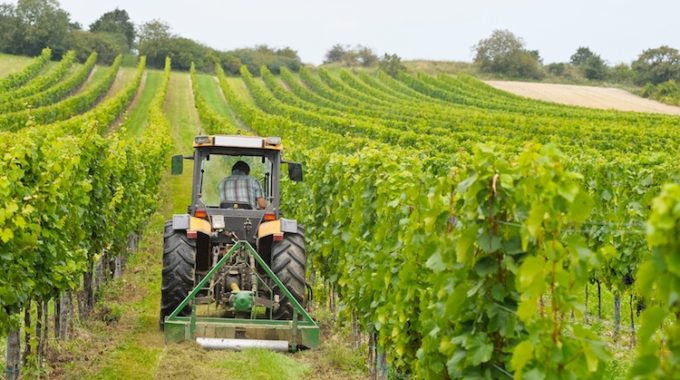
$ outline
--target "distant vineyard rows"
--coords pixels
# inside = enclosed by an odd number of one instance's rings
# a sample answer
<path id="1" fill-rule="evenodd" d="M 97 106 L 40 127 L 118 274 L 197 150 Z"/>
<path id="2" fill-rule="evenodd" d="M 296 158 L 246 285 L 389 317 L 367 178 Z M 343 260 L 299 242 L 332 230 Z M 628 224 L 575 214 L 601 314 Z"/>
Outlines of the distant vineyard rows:
<path id="1" fill-rule="evenodd" d="M 680 329 L 677 297 L 680 279 L 676 256 L 680 250 L 679 117 L 595 110 L 529 100 L 496 90 L 468 76 L 429 76 L 402 72 L 394 77 L 378 72 L 302 68 L 297 74 L 283 68 L 277 77 L 263 67 L 256 78 L 244 67 L 239 78 L 228 78 L 218 65 L 213 79 L 238 123 L 214 108 L 199 88 L 196 70 L 190 70 L 195 106 L 207 133 L 251 133 L 283 136 L 288 156 L 306 165 L 304 184 L 285 183 L 286 212 L 308 227 L 311 268 L 340 295 L 346 310 L 368 333 L 375 334 L 392 370 L 422 378 L 603 378 L 612 359 L 611 341 L 597 332 L 586 316 L 583 294 L 589 284 L 603 285 L 620 304 L 624 293 L 636 300 L 640 310 L 637 354 L 629 375 L 640 378 L 670 378 L 680 372 Z M 145 62 L 142 57 L 133 78 L 111 95 L 120 67 L 120 57 L 109 68 L 95 67 L 96 55 L 78 66 L 73 52 L 48 69 L 51 53 L 48 48 L 21 71 L 0 80 L 0 271 L 0 330 L 16 328 L 16 314 L 32 300 L 46 301 L 76 287 L 104 252 L 119 253 L 129 234 L 139 231 L 154 209 L 171 138 L 163 107 L 170 76 L 170 64 L 167 60 L 162 85 L 148 110 L 147 126 L 137 138 L 113 127 L 129 107 L 143 80 Z M 616 309 L 614 328 L 618 335 L 620 312 Z M 95 81 L 93 70 L 103 70 Z"/>
<path id="2" fill-rule="evenodd" d="M 40 72 L 51 54 L 47 49 L 21 72 L 0 81 L 0 110 L 0 149 L 2 156 L 0 163 L 0 271 L 7 274 L 0 278 L 0 329 L 3 333 L 16 328 L 18 320 L 14 317 L 31 301 L 45 302 L 58 297 L 65 291 L 78 289 L 85 273 L 92 274 L 94 262 L 105 252 L 114 256 L 125 248 L 128 235 L 140 230 L 146 219 L 157 207 L 157 196 L 164 165 L 170 146 L 168 123 L 162 111 L 170 74 L 170 61 L 166 62 L 162 85 L 148 110 L 148 125 L 139 137 L 126 134 L 124 130 L 116 131 L 110 127 L 125 113 L 139 88 L 145 69 L 145 58 L 141 58 L 133 78 L 122 88 L 104 99 L 116 78 L 121 60 L 117 58 L 103 76 L 93 83 L 85 83 L 94 67 L 97 56 L 93 54 L 82 66 L 74 67 L 74 52 L 69 52 L 53 69 Z"/>
<path id="3" fill-rule="evenodd" d="M 288 152 L 308 168 L 305 184 L 286 186 L 288 204 L 297 218 L 306 224 L 311 241 L 312 267 L 336 288 L 344 302 L 366 331 L 376 331 L 392 368 L 424 378 L 512 377 L 519 378 L 585 378 L 606 376 L 606 365 L 612 358 L 605 340 L 584 319 L 583 290 L 593 280 L 606 286 L 619 300 L 625 291 L 647 307 L 641 317 L 639 354 L 632 368 L 632 376 L 665 378 L 676 371 L 676 355 L 668 340 L 676 339 L 674 287 L 659 294 L 658 287 L 674 286 L 671 251 L 678 245 L 678 186 L 664 184 L 678 182 L 679 117 L 595 110 L 528 100 L 493 89 L 469 76 L 430 76 L 401 73 L 395 78 L 379 73 L 302 69 L 298 75 L 284 69 L 278 78 L 262 67 L 261 78 L 254 78 L 244 67 L 240 73 L 248 93 L 240 93 L 218 66 L 216 74 L 227 103 L 241 121 L 261 135 L 283 135 Z M 235 133 L 241 128 L 209 108 L 194 87 L 198 111 L 211 133 Z"/>

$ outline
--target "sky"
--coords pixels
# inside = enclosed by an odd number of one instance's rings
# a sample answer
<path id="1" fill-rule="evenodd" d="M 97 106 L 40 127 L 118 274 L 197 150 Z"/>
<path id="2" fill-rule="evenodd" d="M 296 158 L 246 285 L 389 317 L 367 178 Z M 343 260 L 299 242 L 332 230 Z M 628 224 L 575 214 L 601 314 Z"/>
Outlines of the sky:
<path id="1" fill-rule="evenodd" d="M 174 33 L 222 50 L 265 44 L 276 47 L 288 46 L 296 50 L 304 62 L 320 64 L 327 50 L 336 43 L 369 46 L 380 54 L 395 53 L 404 59 L 471 61 L 473 57 L 472 46 L 496 29 L 508 29 L 524 40 L 528 49 L 538 50 L 546 63 L 567 61 L 579 46 L 587 46 L 611 64 L 630 63 L 645 49 L 666 45 L 680 49 L 680 0 L 561 0 L 476 0 L 460 1 L 410 0 L 342 0 L 338 1 L 266 0 L 113 0 L 60 0 L 61 7 L 71 14 L 71 18 L 86 27 L 104 13 L 117 7 L 127 10 L 135 25 L 157 18 L 166 21 Z"/>

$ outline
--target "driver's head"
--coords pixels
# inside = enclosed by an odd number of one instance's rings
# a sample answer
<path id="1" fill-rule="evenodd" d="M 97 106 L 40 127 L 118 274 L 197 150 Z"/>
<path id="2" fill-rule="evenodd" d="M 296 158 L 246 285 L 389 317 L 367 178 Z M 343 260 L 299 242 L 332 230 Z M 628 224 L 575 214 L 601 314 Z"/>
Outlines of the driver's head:
<path id="1" fill-rule="evenodd" d="M 250 170 L 249 166 L 246 162 L 242 161 L 238 161 L 233 165 L 232 170 L 232 174 L 236 174 L 236 172 L 243 173 L 241 174 L 249 175 Z"/>

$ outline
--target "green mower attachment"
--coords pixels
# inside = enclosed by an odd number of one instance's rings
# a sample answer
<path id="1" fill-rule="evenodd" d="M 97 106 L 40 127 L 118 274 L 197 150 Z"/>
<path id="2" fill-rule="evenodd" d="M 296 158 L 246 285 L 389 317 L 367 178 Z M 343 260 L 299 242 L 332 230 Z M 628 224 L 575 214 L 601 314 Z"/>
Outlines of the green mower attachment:
<path id="1" fill-rule="evenodd" d="M 254 347 L 293 352 L 301 349 L 318 347 L 320 331 L 318 326 L 307 312 L 255 250 L 248 241 L 238 240 L 228 251 L 191 291 L 187 296 L 164 321 L 164 333 L 166 343 L 195 339 L 198 344 L 207 349 L 231 349 L 238 350 Z M 197 316 L 197 295 L 209 285 L 211 280 L 235 253 L 240 252 L 252 256 L 269 277 L 293 306 L 292 320 L 274 320 L 269 313 L 259 310 L 254 301 L 255 295 L 249 291 L 242 291 L 236 287 L 231 290 L 234 303 L 241 318 L 214 316 Z M 187 305 L 191 308 L 190 316 L 178 316 Z M 241 317 L 249 314 L 249 318 Z"/>

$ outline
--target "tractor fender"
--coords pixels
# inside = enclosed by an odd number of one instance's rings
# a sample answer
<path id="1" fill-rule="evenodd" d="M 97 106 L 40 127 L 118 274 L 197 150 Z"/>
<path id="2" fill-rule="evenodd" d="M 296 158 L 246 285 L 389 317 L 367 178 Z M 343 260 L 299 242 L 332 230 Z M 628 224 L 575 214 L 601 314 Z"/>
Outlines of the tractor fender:
<path id="1" fill-rule="evenodd" d="M 200 232 L 208 236 L 210 236 L 212 232 L 211 224 L 206 220 L 194 217 L 188 214 L 177 214 L 173 216 L 172 224 L 173 230 L 191 230 L 195 231 Z"/>
<path id="2" fill-rule="evenodd" d="M 290 219 L 280 218 L 282 219 L 266 222 L 260 223 L 258 230 L 258 238 L 262 238 L 264 237 L 282 233 L 297 233 L 298 229 L 297 222 L 296 220 Z"/>

